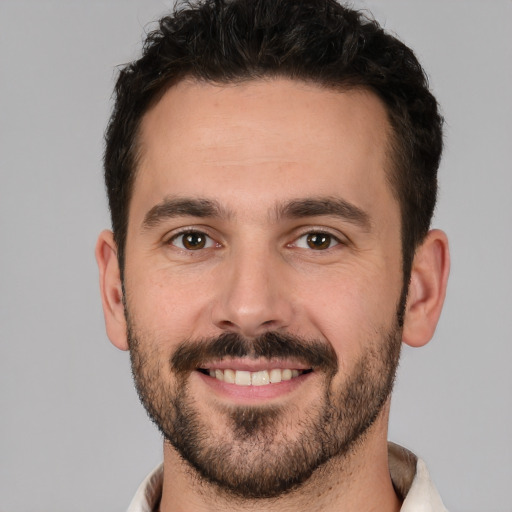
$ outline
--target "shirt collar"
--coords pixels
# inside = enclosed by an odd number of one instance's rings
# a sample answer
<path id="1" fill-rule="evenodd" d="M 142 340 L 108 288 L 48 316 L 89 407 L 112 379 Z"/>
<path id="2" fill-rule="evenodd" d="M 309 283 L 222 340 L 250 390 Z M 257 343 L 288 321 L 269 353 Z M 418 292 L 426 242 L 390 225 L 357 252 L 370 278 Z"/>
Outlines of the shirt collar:
<path id="1" fill-rule="evenodd" d="M 141 484 L 131 502 L 127 512 L 152 512 L 156 511 L 161 498 L 163 485 L 163 473 L 164 467 L 162 463 L 149 474 Z"/>

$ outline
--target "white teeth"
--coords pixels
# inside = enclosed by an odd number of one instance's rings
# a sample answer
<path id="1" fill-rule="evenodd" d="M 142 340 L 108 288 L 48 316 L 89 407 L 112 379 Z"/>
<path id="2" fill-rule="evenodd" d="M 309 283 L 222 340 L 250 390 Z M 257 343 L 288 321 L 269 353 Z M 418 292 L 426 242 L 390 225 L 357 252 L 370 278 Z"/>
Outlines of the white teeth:
<path id="1" fill-rule="evenodd" d="M 291 380 L 292 376 L 292 370 L 288 369 L 283 369 L 282 372 L 282 381 Z"/>
<path id="2" fill-rule="evenodd" d="M 224 369 L 224 381 L 228 383 L 234 384 L 235 382 L 235 371 L 234 371 L 230 369 L 226 369 L 225 371 Z"/>
<path id="3" fill-rule="evenodd" d="M 247 386 L 251 385 L 251 372 L 247 371 L 239 371 L 237 370 L 235 374 L 235 384 L 243 386 Z"/>
<path id="4" fill-rule="evenodd" d="M 253 386 L 259 386 L 269 384 L 270 380 L 268 371 L 264 370 L 252 373 L 251 378 L 251 382 Z"/>
<path id="5" fill-rule="evenodd" d="M 270 371 L 269 378 L 271 383 L 277 383 L 281 382 L 282 378 L 282 371 L 279 369 L 273 369 Z"/>
<path id="6" fill-rule="evenodd" d="M 228 369 L 224 370 L 217 369 L 208 371 L 210 376 L 226 383 L 235 384 L 242 386 L 260 386 L 267 385 L 271 383 L 277 383 L 290 380 L 302 374 L 304 372 L 299 370 L 286 368 L 284 369 L 279 369 L 263 370 L 255 372 Z"/>

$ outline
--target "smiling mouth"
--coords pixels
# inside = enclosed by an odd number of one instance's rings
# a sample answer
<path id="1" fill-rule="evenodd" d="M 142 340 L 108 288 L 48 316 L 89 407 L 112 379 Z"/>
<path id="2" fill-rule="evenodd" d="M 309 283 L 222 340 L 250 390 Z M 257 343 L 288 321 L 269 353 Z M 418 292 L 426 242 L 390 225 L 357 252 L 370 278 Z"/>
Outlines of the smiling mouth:
<path id="1" fill-rule="evenodd" d="M 285 368 L 283 369 L 275 368 L 268 370 L 262 370 L 253 372 L 245 370 L 199 368 L 198 371 L 215 379 L 230 384 L 234 384 L 240 386 L 265 386 L 291 380 L 305 374 L 313 372 L 313 369 L 295 369 Z"/>

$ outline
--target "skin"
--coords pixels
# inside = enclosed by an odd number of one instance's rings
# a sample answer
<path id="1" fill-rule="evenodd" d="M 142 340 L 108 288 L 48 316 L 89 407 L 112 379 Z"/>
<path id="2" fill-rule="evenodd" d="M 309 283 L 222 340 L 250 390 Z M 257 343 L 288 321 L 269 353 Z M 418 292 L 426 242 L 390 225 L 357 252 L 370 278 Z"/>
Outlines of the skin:
<path id="1" fill-rule="evenodd" d="M 125 284 L 127 306 L 134 325 L 143 335 L 144 350 L 167 362 L 180 342 L 234 332 L 251 339 L 272 329 L 329 343 L 338 357 L 339 369 L 331 384 L 340 390 L 358 361 L 393 327 L 402 286 L 400 210 L 386 179 L 389 127 L 384 106 L 374 94 L 359 89 L 342 93 L 286 79 L 277 79 L 225 86 L 184 81 L 171 88 L 144 117 L 140 133 L 141 155 L 130 206 L 126 251 Z M 167 442 L 164 449 L 164 489 L 160 510 L 278 510 L 397 511 L 400 506 L 389 477 L 386 446 L 389 400 L 373 425 L 347 459 L 332 461 L 297 491 L 274 501 L 242 503 L 219 492 L 216 488 L 198 484 L 197 476 Z M 432 230 L 415 255 L 402 335 L 403 342 L 420 347 L 432 338 L 444 298 L 449 265 L 448 246 L 444 232 Z M 222 409 L 237 404 L 285 406 L 295 414 L 286 421 L 289 436 L 299 431 L 298 417 L 305 415 L 321 394 L 323 381 L 316 372 L 286 392 L 257 397 L 212 388 L 196 371 L 188 375 L 188 388 L 202 417 L 206 419 L 213 435 L 224 435 L 228 429 Z M 123 350 L 129 349 L 116 247 L 110 231 L 101 233 L 96 250 L 107 330 L 111 343 Z M 292 201 L 325 198 L 342 201 L 363 214 L 363 220 L 320 210 L 308 216 L 283 215 L 284 207 Z M 194 215 L 150 216 L 166 201 L 185 198 L 213 200 L 222 208 L 221 215 L 199 217 Z M 179 234 L 182 229 L 200 231 L 208 236 L 206 248 L 187 251 Z M 326 233 L 331 236 L 329 247 L 318 251 L 307 245 L 307 233 Z M 172 388 L 176 377 L 166 370 L 161 376 Z"/>

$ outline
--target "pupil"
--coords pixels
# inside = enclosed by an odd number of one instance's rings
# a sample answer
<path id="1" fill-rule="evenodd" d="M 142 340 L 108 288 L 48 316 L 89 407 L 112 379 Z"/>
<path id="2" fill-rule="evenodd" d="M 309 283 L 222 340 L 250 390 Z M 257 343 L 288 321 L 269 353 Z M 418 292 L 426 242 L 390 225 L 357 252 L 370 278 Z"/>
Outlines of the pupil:
<path id="1" fill-rule="evenodd" d="M 331 239 L 330 235 L 320 234 L 309 234 L 307 240 L 307 242 L 310 248 L 318 250 L 319 249 L 325 249 L 329 247 Z"/>
<path id="2" fill-rule="evenodd" d="M 202 234 L 196 233 L 190 233 L 184 236 L 184 246 L 189 249 L 199 249 L 204 247 L 205 243 L 205 238 Z"/>

